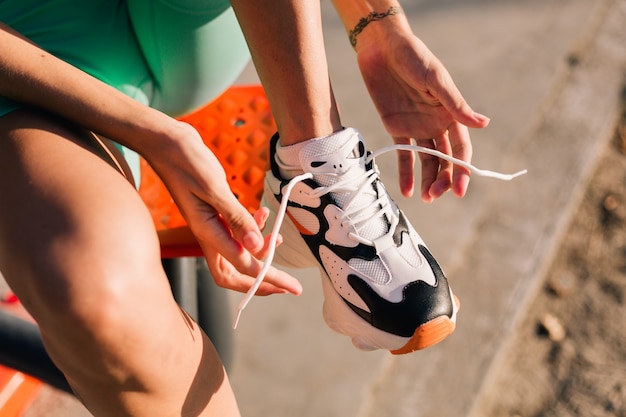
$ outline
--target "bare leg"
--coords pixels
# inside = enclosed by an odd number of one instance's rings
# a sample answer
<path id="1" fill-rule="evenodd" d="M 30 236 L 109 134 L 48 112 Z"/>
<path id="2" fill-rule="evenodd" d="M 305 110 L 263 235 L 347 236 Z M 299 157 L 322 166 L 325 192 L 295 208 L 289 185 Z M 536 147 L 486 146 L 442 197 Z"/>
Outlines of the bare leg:
<path id="1" fill-rule="evenodd" d="M 0 217 L 0 266 L 9 284 L 39 324 L 48 351 L 88 409 L 97 416 L 239 416 L 236 402 L 222 365 L 211 343 L 195 323 L 179 309 L 172 297 L 160 261 L 158 240 L 147 211 L 130 182 L 121 175 L 116 164 L 99 141 L 91 134 L 45 114 L 21 109 L 0 119 L 0 194 L 2 198 Z"/>
<path id="2" fill-rule="evenodd" d="M 321 11 L 319 2 L 311 1 L 275 1 L 270 8 L 263 2 L 253 2 L 237 0 L 231 2 L 242 27 L 260 78 L 268 96 L 280 135 L 280 143 L 285 146 L 301 142 L 308 139 L 326 136 L 341 129 L 342 125 L 330 82 L 322 33 Z"/>

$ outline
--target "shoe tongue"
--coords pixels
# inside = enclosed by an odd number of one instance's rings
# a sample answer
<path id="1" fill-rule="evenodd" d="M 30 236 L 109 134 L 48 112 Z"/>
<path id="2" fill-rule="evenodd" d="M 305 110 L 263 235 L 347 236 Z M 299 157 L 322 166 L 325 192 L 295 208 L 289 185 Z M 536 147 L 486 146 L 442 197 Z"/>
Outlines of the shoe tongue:
<path id="1" fill-rule="evenodd" d="M 312 173 L 316 182 L 323 186 L 328 186 L 352 176 L 357 176 L 364 171 L 365 167 L 364 153 L 365 153 L 363 141 L 359 133 L 355 129 L 347 128 L 330 136 L 313 140 L 301 149 L 299 156 L 302 169 L 306 172 Z M 360 165 L 362 169 L 352 169 Z"/>
<path id="2" fill-rule="evenodd" d="M 330 136 L 314 140 L 301 149 L 299 156 L 302 169 L 313 174 L 313 179 L 322 186 L 330 186 L 340 181 L 362 177 L 366 169 L 365 164 L 365 148 L 363 140 L 358 131 L 352 128 L 347 128 Z M 368 192 L 360 192 L 351 204 L 351 208 L 365 208 L 359 215 L 367 211 L 373 216 L 366 222 L 355 226 L 359 235 L 367 239 L 372 240 L 384 235 L 389 231 L 389 224 L 382 215 L 376 215 L 380 207 L 374 203 L 378 197 L 378 193 L 372 185 Z M 355 195 L 354 191 L 338 191 L 331 194 L 338 206 L 343 209 L 346 205 Z"/>

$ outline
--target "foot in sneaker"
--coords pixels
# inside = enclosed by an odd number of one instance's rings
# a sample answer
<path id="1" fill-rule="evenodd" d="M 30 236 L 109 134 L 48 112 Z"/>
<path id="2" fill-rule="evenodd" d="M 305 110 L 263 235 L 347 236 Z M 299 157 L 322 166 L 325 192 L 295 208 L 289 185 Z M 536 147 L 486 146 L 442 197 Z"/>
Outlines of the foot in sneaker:
<path id="1" fill-rule="evenodd" d="M 451 291 L 444 273 L 420 237 L 390 197 L 381 182 L 372 155 L 366 152 L 362 137 L 355 129 L 347 128 L 328 137 L 312 140 L 277 150 L 278 136 L 273 137 L 271 144 L 271 169 L 266 176 L 264 203 L 277 216 L 272 234 L 276 236 L 286 210 L 288 218 L 280 229 L 285 242 L 274 256 L 272 247 L 268 258 L 284 266 L 299 268 L 317 266 L 321 273 L 325 300 L 323 310 L 325 321 L 333 330 L 351 337 L 354 346 L 364 350 L 385 349 L 395 354 L 401 354 L 428 347 L 442 341 L 454 331 L 459 302 Z M 511 180 L 522 172 L 510 176 L 479 170 L 470 165 L 430 149 L 412 147 L 411 149 L 430 153 L 467 167 L 478 174 Z M 239 315 L 262 281 L 263 271 L 240 305 Z M 291 180 L 283 177 L 285 172 L 290 176 L 304 172 Z M 394 145 L 377 154 L 399 148 Z"/>
<path id="2" fill-rule="evenodd" d="M 448 285 L 446 277 L 420 237 L 390 197 L 379 179 L 377 169 L 373 161 L 368 162 L 363 140 L 356 130 L 348 128 L 331 136 L 305 143 L 298 152 L 300 169 L 313 176 L 296 184 L 289 198 L 287 213 L 289 220 L 285 220 L 282 233 L 286 244 L 279 248 L 275 260 L 288 266 L 320 266 L 325 299 L 323 312 L 326 322 L 333 330 L 351 337 L 356 347 L 367 350 L 379 348 L 389 350 L 393 353 L 405 353 L 430 346 L 442 340 L 454 331 L 458 305 Z M 289 181 L 281 177 L 281 171 L 291 171 L 290 167 L 273 163 L 271 171 L 267 172 L 265 202 L 271 210 L 277 210 L 283 196 L 282 191 Z M 275 151 L 277 138 L 273 139 L 271 154 Z"/>

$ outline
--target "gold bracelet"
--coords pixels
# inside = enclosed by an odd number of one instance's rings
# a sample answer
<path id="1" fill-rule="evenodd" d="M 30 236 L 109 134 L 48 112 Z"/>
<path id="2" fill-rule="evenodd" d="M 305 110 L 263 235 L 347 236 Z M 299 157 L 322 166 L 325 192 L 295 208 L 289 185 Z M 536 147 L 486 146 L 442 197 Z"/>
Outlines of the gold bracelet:
<path id="1" fill-rule="evenodd" d="M 349 31 L 349 37 L 352 47 L 355 47 L 357 43 L 357 37 L 370 22 L 380 20 L 388 16 L 399 14 L 401 13 L 401 9 L 395 6 L 391 6 L 386 12 L 372 12 L 368 14 L 368 16 L 361 18 L 354 28 L 353 30 Z"/>

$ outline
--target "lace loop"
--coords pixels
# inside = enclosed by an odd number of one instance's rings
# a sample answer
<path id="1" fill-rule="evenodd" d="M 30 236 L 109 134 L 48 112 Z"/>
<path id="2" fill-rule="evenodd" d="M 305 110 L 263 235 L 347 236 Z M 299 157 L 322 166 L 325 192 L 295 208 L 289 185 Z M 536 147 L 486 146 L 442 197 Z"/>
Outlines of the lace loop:
<path id="1" fill-rule="evenodd" d="M 242 313 L 260 286 L 272 263 L 276 247 L 279 231 L 285 215 L 289 196 L 294 186 L 300 182 L 313 177 L 311 173 L 305 173 L 297 176 L 292 179 L 285 188 L 283 196 L 270 237 L 270 242 L 267 255 L 263 261 L 263 266 L 256 278 L 255 282 L 251 288 L 249 289 L 237 308 L 237 313 L 233 325 L 233 329 L 236 329 Z"/>
<path id="2" fill-rule="evenodd" d="M 477 175 L 486 177 L 490 177 L 506 181 L 509 181 L 519 176 L 526 174 L 528 170 L 524 169 L 512 174 L 504 174 L 492 171 L 480 169 L 464 161 L 446 154 L 437 150 L 415 145 L 397 144 L 379 149 L 368 156 L 368 162 L 373 160 L 378 156 L 389 151 L 400 150 L 406 150 L 429 154 L 445 160 L 454 164 L 465 168 Z"/>

